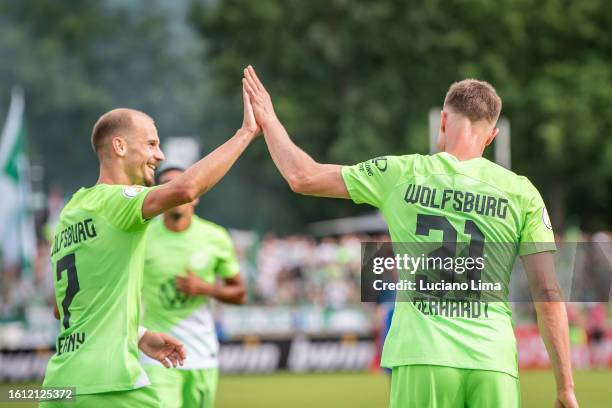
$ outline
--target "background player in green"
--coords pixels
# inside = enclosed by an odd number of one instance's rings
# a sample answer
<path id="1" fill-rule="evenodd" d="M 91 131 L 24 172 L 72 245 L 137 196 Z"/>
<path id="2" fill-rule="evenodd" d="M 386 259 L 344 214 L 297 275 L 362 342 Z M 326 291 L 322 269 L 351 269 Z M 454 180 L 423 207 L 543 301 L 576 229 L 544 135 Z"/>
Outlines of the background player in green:
<path id="1" fill-rule="evenodd" d="M 166 369 L 146 355 L 141 355 L 141 361 L 161 401 L 161 405 L 166 408 L 195 407 L 213 407 L 218 380 L 218 354 L 219 346 L 211 306 L 211 297 L 227 303 L 240 304 L 246 302 L 246 290 L 239 273 L 239 265 L 229 233 L 222 227 L 200 218 L 194 214 L 197 200 L 169 210 L 152 222 L 148 229 L 146 240 L 143 297 L 143 325 L 149 329 L 167 332 L 183 343 L 188 357 L 183 366 L 175 369 Z M 181 168 L 170 167 L 161 171 L 157 176 L 158 184 L 169 183 L 184 172 Z M 217 277 L 223 282 L 216 285 Z"/>
<path id="2" fill-rule="evenodd" d="M 231 139 L 167 184 L 154 188 L 142 187 L 154 185 L 154 170 L 164 158 L 154 121 L 144 113 L 128 109 L 115 109 L 103 115 L 95 124 L 92 135 L 92 146 L 100 161 L 100 174 L 97 185 L 77 191 L 62 211 L 56 231 L 51 257 L 56 297 L 61 324 L 56 353 L 49 362 L 45 376 L 44 387 L 76 387 L 77 402 L 43 402 L 40 406 L 131 407 L 146 407 L 159 406 L 158 400 L 138 360 L 138 349 L 167 366 L 180 364 L 184 358 L 183 346 L 169 336 L 139 328 L 144 252 L 144 238 L 148 220 L 174 207 L 194 201 L 217 183 L 259 132 L 247 95 L 243 89 L 244 115 L 242 126 Z"/>
<path id="3" fill-rule="evenodd" d="M 368 203 L 380 209 L 388 225 L 393 242 L 456 242 L 475 239 L 486 247 L 488 242 L 512 244 L 522 258 L 534 298 L 540 331 L 547 348 L 555 374 L 557 387 L 557 406 L 577 407 L 571 369 L 565 303 L 540 301 L 558 299 L 558 286 L 548 286 L 547 278 L 555 275 L 551 250 L 555 250 L 552 229 L 541 197 L 529 181 L 483 158 L 482 153 L 499 131 L 495 126 L 501 110 L 501 101 L 493 87 L 483 81 L 465 80 L 452 85 L 445 99 L 438 143 L 441 153 L 430 156 L 412 155 L 378 158 L 353 166 L 319 164 L 293 143 L 275 114 L 270 96 L 249 66 L 244 72 L 243 84 L 250 96 L 257 122 L 261 125 L 272 159 L 294 192 L 309 195 L 350 199 L 357 203 Z M 447 316 L 417 307 L 411 302 L 398 302 L 383 352 L 382 365 L 392 369 L 391 407 L 515 407 L 520 405 L 516 347 L 510 310 L 505 302 L 491 303 L 487 317 L 473 318 Z M 499 280 L 508 282 L 512 265 L 507 263 L 499 271 Z"/>

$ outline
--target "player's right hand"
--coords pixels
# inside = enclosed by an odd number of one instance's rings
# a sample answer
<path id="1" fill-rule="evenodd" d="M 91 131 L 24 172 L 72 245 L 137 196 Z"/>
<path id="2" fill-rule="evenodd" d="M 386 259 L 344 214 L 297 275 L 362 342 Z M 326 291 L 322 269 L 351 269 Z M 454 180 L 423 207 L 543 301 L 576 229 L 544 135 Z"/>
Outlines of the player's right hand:
<path id="1" fill-rule="evenodd" d="M 147 330 L 141 339 L 138 344 L 139 348 L 148 356 L 162 363 L 166 368 L 182 366 L 186 356 L 182 343 L 170 336 L 164 333 L 155 332 Z"/>
<path id="2" fill-rule="evenodd" d="M 244 71 L 243 86 L 247 93 L 251 103 L 256 121 L 263 128 L 278 120 L 275 114 L 271 98 L 269 94 L 257 76 L 253 67 L 249 65 Z"/>
<path id="3" fill-rule="evenodd" d="M 573 388 L 572 390 L 562 391 L 558 391 L 557 395 L 557 399 L 555 403 L 555 408 L 580 408 L 578 403 Z"/>

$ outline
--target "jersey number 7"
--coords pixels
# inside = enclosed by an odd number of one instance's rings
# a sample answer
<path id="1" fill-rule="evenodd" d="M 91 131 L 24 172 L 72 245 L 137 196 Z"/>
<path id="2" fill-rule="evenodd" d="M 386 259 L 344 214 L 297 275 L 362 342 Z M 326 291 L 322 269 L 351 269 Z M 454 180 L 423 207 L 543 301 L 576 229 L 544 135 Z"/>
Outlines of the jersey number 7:
<path id="1" fill-rule="evenodd" d="M 56 265 L 57 282 L 61 280 L 62 272 L 66 269 L 68 282 L 65 296 L 62 302 L 63 316 L 63 320 L 62 322 L 64 329 L 68 329 L 69 325 L 70 313 L 69 308 L 75 296 L 80 289 L 79 281 L 78 281 L 76 265 L 75 254 L 72 253 L 65 256 L 58 261 Z"/>

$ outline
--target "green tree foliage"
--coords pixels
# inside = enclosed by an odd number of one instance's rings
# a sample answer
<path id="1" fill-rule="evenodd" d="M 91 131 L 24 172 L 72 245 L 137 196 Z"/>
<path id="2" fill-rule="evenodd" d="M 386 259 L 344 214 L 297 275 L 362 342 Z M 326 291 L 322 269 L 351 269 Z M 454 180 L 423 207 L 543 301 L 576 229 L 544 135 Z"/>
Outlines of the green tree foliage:
<path id="1" fill-rule="evenodd" d="M 164 9 L 159 2 L 139 1 L 117 2 L 89 0 L 79 1 L 59 1 L 32 0 L 0 3 L 0 96 L 0 112 L 6 112 L 10 88 L 17 83 L 25 88 L 30 145 L 34 161 L 44 165 L 47 183 L 61 186 L 67 194 L 79 187 L 94 184 L 97 178 L 97 160 L 90 148 L 89 139 L 93 122 L 108 109 L 125 106 L 143 110 L 155 118 L 161 136 L 195 134 L 200 130 L 206 91 L 205 75 L 200 45 L 172 25 L 175 9 Z"/>
<path id="2" fill-rule="evenodd" d="M 588 229 L 610 228 L 612 152 L 612 38 L 608 32 L 612 22 L 612 9 L 606 1 L 579 2 L 563 0 L 438 0 L 426 1 L 384 0 L 373 2 L 362 0 L 269 0 L 260 2 L 220 0 L 211 4 L 192 1 L 191 20 L 207 42 L 207 53 L 218 95 L 233 92 L 243 66 L 253 64 L 270 90 L 279 116 L 296 142 L 320 161 L 351 163 L 383 154 L 427 153 L 427 110 L 441 104 L 450 82 L 473 76 L 494 83 L 504 102 L 503 114 L 511 120 L 514 171 L 529 176 L 543 193 L 557 227 L 569 219 L 577 219 Z M 275 175 L 260 143 L 253 154 L 260 162 L 259 173 L 268 192 L 275 194 L 272 208 L 297 212 L 301 221 L 355 213 L 355 207 L 348 203 L 292 197 L 288 189 L 268 178 Z"/>

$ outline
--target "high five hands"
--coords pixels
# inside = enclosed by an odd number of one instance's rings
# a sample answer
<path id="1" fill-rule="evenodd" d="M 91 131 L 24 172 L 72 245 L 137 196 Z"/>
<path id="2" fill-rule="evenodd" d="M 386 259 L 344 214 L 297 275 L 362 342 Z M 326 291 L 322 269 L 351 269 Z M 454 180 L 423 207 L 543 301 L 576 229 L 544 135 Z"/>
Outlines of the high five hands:
<path id="1" fill-rule="evenodd" d="M 243 92 L 246 92 L 245 101 L 245 105 L 248 102 L 252 108 L 255 120 L 260 127 L 263 128 L 278 120 L 275 114 L 271 98 L 269 94 L 257 76 L 253 68 L 250 64 L 243 72 L 244 76 L 242 80 L 243 86 Z"/>
<path id="2" fill-rule="evenodd" d="M 249 95 L 246 90 L 245 86 L 243 84 L 242 94 L 243 92 L 243 122 L 241 128 L 245 130 L 254 136 L 256 136 L 261 133 L 261 127 L 257 122 L 253 112 L 253 108 L 250 99 Z"/>

